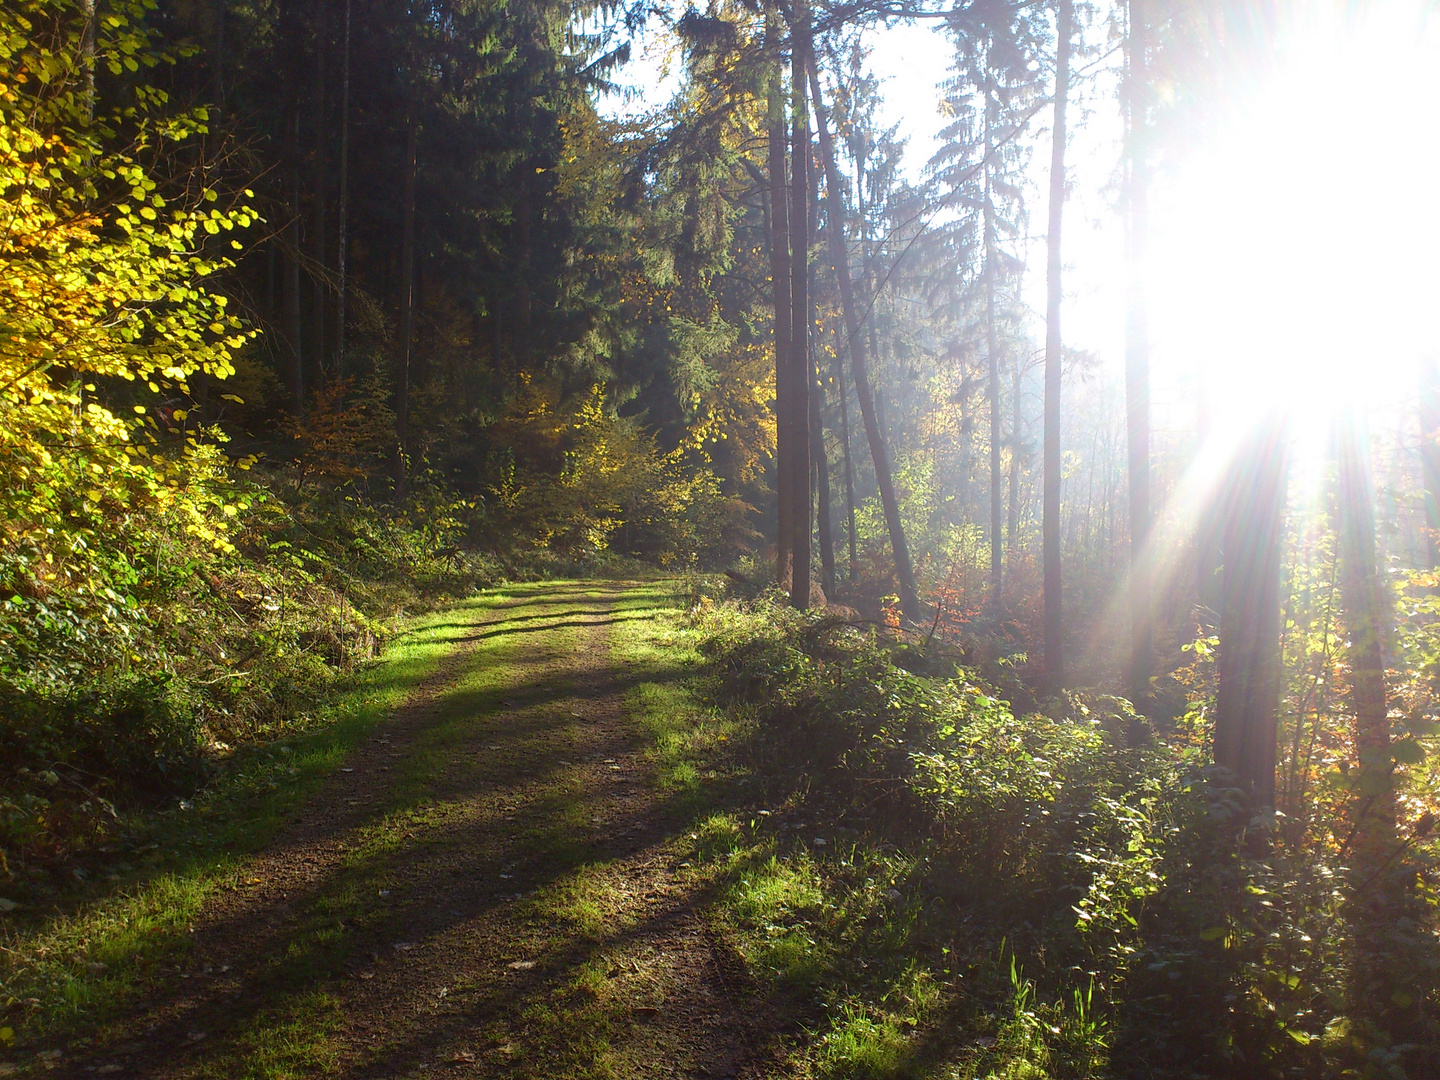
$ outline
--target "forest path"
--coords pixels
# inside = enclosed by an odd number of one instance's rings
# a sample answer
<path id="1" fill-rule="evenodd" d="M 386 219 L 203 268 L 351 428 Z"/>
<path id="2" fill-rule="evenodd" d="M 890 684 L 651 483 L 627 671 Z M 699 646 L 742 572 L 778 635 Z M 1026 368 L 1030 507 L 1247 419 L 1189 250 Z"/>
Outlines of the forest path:
<path id="1" fill-rule="evenodd" d="M 630 689 L 684 674 L 659 648 L 622 662 L 614 643 L 674 608 L 673 587 L 656 583 L 582 582 L 506 589 L 503 599 L 456 607 L 444 624 L 454 649 L 406 705 L 376 727 L 299 815 L 194 921 L 192 949 L 95 1048 L 83 1075 L 181 1077 L 743 1077 L 762 1067 L 745 1048 L 755 1045 L 759 1014 L 706 921 L 704 889 L 680 869 L 691 850 L 685 808 L 657 782 L 650 740 L 626 708 Z"/>

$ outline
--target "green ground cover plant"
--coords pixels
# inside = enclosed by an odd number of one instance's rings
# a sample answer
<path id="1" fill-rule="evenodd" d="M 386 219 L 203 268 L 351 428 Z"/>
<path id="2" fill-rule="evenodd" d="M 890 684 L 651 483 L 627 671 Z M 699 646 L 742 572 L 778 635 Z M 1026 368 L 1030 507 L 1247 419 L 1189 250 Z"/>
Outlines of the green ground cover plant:
<path id="1" fill-rule="evenodd" d="M 702 824 L 697 856 L 729 882 L 721 913 L 753 971 L 811 1011 L 802 1076 L 1088 1077 L 1138 1075 L 1431 1076 L 1437 1035 L 1437 959 L 1427 879 L 1432 854 L 1411 843 L 1392 861 L 1384 901 L 1344 878 L 1344 854 L 1295 849 L 1277 835 L 1261 848 L 1246 802 L 1193 746 L 1137 717 L 1122 699 L 1076 694 L 1050 703 L 1048 711 L 1019 716 L 974 671 L 826 615 L 800 615 L 763 600 L 740 604 L 702 600 L 691 610 L 691 632 L 707 662 L 704 706 L 742 726 L 737 750 L 764 794 L 759 808 L 719 810 Z M 1360 960 L 1354 941 L 1386 942 Z"/>

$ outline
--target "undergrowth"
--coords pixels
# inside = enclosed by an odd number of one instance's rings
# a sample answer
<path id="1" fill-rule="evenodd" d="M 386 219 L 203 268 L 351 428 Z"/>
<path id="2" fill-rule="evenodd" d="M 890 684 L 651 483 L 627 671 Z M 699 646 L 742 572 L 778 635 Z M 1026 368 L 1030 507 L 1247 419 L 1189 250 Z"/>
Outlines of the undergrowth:
<path id="1" fill-rule="evenodd" d="M 433 490 L 421 490 L 399 505 L 379 505 L 346 488 L 303 488 L 283 474 L 248 483 L 234 500 L 228 551 L 190 533 L 182 516 L 117 516 L 48 574 L 11 566 L 0 614 L 0 888 L 6 908 L 43 906 L 85 874 L 84 856 L 116 840 L 133 815 L 174 806 L 204 785 L 235 753 L 307 730 L 337 683 L 371 660 L 400 621 L 508 576 L 535 576 L 546 567 L 508 565 L 460 547 L 467 507 Z"/>
<path id="2" fill-rule="evenodd" d="M 824 615 L 800 615 L 763 601 L 741 604 L 697 599 L 690 621 L 706 658 L 709 704 L 750 735 L 741 751 L 765 787 L 764 809 L 716 814 L 704 826 L 699 853 L 731 883 L 722 911 L 752 971 L 793 1003 L 814 1035 L 796 1060 L 797 1073 L 816 1077 L 1435 1076 L 1440 1035 L 1440 954 L 1436 948 L 1434 852 L 1421 837 L 1400 847 L 1379 879 L 1355 880 L 1341 851 L 1288 845 L 1269 819 L 1258 818 L 1194 743 L 1154 729 L 1119 698 L 1077 694 L 1050 703 L 1049 712 L 1019 715 L 972 671 Z"/>

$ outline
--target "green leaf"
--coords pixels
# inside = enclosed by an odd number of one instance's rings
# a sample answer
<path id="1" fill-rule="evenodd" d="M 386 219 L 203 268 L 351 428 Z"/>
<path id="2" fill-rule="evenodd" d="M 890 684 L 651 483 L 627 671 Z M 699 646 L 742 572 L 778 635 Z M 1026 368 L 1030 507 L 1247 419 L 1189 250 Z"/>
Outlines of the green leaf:
<path id="1" fill-rule="evenodd" d="M 1413 739 L 1406 739 L 1395 743 L 1392 747 L 1393 758 L 1396 763 L 1408 765 L 1416 765 L 1422 763 L 1426 756 L 1423 748 Z"/>
<path id="2" fill-rule="evenodd" d="M 1366 796 L 1375 797 L 1382 795 L 1391 790 L 1393 786 L 1393 778 L 1389 771 L 1376 768 L 1366 768 L 1360 776 L 1359 791 Z"/>

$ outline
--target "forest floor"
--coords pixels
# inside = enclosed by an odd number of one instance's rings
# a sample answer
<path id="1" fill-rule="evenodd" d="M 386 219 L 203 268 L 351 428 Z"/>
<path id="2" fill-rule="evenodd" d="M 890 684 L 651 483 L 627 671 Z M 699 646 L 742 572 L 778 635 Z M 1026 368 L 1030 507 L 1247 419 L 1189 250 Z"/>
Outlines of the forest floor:
<path id="1" fill-rule="evenodd" d="M 263 846 L 231 867 L 182 927 L 183 945 L 139 970 L 99 1027 L 20 1065 L 77 1076 L 274 1078 L 315 1074 L 350 1077 L 736 1077 L 768 1075 L 785 1055 L 785 1009 L 750 979 L 712 906 L 718 882 L 703 870 L 692 827 L 728 782 L 712 760 L 715 742 L 674 729 L 664 687 L 688 677 L 683 650 L 668 650 L 664 628 L 678 610 L 674 582 L 582 582 L 517 587 L 467 602 L 425 622 L 425 632 L 446 645 L 400 707 L 369 728 Z"/>

